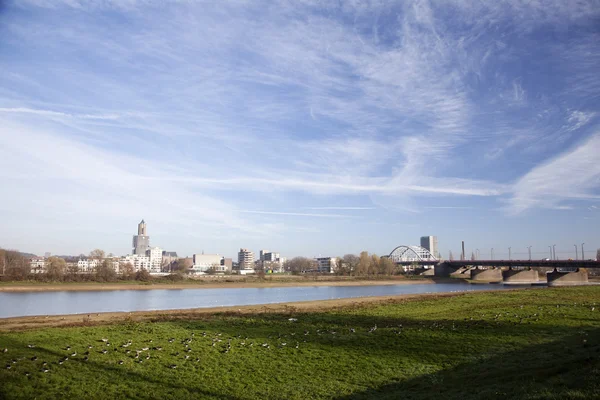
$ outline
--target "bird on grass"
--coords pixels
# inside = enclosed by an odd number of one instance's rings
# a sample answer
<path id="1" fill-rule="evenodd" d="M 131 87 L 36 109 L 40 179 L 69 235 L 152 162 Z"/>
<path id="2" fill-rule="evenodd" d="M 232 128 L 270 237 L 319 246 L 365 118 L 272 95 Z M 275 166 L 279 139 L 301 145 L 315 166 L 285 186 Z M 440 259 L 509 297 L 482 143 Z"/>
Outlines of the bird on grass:
<path id="1" fill-rule="evenodd" d="M 35 345 L 29 344 L 26 346 L 29 348 L 35 348 Z"/>
<path id="2" fill-rule="evenodd" d="M 124 363 L 123 359 L 122 361 L 121 359 L 118 363 L 119 365 L 123 365 Z"/>
<path id="3" fill-rule="evenodd" d="M 41 371 L 44 373 L 46 373 L 50 371 L 49 369 L 45 368 L 44 367 Z"/>
<path id="4" fill-rule="evenodd" d="M 177 367 L 177 365 L 173 364 L 169 366 L 169 368 L 174 369 L 178 368 Z"/>
<path id="5" fill-rule="evenodd" d="M 7 347 L 6 349 L 5 347 L 3 350 L 3 353 L 7 353 L 8 351 Z"/>

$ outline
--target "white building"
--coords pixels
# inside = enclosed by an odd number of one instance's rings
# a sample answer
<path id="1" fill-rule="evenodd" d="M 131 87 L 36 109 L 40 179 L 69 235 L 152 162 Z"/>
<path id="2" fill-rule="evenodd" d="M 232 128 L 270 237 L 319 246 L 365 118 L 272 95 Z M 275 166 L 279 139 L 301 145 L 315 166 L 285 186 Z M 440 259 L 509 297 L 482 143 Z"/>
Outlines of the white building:
<path id="1" fill-rule="evenodd" d="M 161 248 L 157 247 L 152 247 L 146 251 L 146 256 L 149 257 L 150 263 L 150 267 L 149 272 L 156 273 L 161 272 L 162 261 L 163 257 L 163 252 Z"/>
<path id="2" fill-rule="evenodd" d="M 242 247 L 238 253 L 238 267 L 240 271 L 245 270 L 245 271 L 254 270 L 254 253 L 251 251 L 247 249 L 243 248 Z"/>
<path id="3" fill-rule="evenodd" d="M 193 264 L 192 271 L 195 273 L 204 273 L 210 269 L 212 269 L 216 272 L 225 272 L 224 261 L 224 257 L 220 255 L 216 254 L 193 254 Z"/>
<path id="4" fill-rule="evenodd" d="M 78 271 L 82 273 L 91 273 L 95 272 L 98 265 L 100 264 L 100 260 L 96 259 L 80 259 L 77 263 Z"/>
<path id="5" fill-rule="evenodd" d="M 135 272 L 141 271 L 139 270 L 144 269 L 151 271 L 152 264 L 149 256 L 145 256 L 134 254 L 132 255 L 128 255 L 121 258 L 120 263 L 122 265 L 129 263 L 133 266 Z M 161 256 L 162 258 L 162 253 Z"/>
<path id="6" fill-rule="evenodd" d="M 31 273 L 44 273 L 46 270 L 46 263 L 45 258 L 41 257 L 36 257 L 31 259 L 30 258 L 30 263 Z"/>
<path id="7" fill-rule="evenodd" d="M 317 257 L 319 258 L 315 258 L 315 260 L 317 264 L 317 271 L 320 273 L 334 273 L 336 270 L 338 266 L 338 258 L 334 257 Z"/>

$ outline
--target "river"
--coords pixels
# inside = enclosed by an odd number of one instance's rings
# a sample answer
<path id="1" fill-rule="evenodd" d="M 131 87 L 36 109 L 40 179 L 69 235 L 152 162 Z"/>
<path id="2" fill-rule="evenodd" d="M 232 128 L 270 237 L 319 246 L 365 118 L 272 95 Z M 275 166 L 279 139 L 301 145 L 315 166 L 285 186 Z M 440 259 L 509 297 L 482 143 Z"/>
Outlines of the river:
<path id="1" fill-rule="evenodd" d="M 0 293 L 0 318 L 45 315 L 81 314 L 107 312 L 123 312 L 180 309 L 202 308 L 226 306 L 235 306 L 304 301 L 392 295 L 454 292 L 486 290 L 500 290 L 508 287 L 501 284 L 438 283 L 440 284 L 419 284 L 360 286 L 321 286 L 253 288 L 193 289 L 89 291 L 28 292 Z"/>

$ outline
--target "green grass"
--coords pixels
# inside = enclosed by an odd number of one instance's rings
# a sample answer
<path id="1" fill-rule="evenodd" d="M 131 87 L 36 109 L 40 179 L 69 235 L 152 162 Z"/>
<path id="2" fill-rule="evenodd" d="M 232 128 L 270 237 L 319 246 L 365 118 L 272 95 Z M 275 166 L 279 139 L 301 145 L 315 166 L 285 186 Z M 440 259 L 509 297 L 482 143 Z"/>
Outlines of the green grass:
<path id="1" fill-rule="evenodd" d="M 0 353 L 0 398 L 149 398 L 175 399 L 198 398 L 250 399 L 374 398 L 379 399 L 563 399 L 600 398 L 600 287 L 574 287 L 469 294 L 307 313 L 291 309 L 285 313 L 262 313 L 249 315 L 219 314 L 192 320 L 157 317 L 157 322 L 128 322 L 103 326 L 41 329 L 21 332 L 0 333 L 0 348 L 8 348 L 8 353 Z M 150 347 L 142 353 L 143 364 L 135 361 L 135 350 Z M 75 351 L 79 354 L 60 365 L 57 361 Z M 92 345 L 88 362 L 82 359 L 88 345 Z M 187 354 L 182 341 L 192 337 Z M 44 360 L 50 372 L 41 372 Z M 134 343 L 127 348 L 120 347 L 129 340 Z M 110 346 L 102 342 L 101 338 L 108 338 Z M 230 338 L 231 350 L 225 353 Z"/>

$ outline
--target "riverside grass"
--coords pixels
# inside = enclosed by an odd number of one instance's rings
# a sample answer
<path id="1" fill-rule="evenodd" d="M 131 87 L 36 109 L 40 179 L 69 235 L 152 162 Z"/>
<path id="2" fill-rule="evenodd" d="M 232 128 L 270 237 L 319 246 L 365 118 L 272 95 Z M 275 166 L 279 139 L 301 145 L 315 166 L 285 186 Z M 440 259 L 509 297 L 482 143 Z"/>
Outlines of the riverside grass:
<path id="1" fill-rule="evenodd" d="M 313 312 L 300 312 L 291 307 L 286 312 L 247 314 L 221 313 L 190 319 L 157 318 L 155 322 L 129 322 L 89 327 L 47 328 L 0 334 L 0 399 L 53 398 L 142 398 L 182 399 L 191 398 L 237 399 L 367 399 L 494 399 L 600 399 L 600 286 L 587 286 L 478 293 L 400 300 Z"/>

